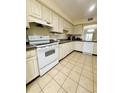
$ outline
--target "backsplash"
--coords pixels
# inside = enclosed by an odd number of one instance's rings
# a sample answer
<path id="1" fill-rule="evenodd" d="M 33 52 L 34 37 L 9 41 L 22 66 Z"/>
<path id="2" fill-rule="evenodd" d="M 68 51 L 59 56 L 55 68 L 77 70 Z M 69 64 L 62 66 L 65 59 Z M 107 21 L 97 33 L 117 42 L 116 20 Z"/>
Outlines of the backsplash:
<path id="1" fill-rule="evenodd" d="M 50 31 L 51 29 L 47 27 L 42 27 L 36 26 L 38 25 L 34 23 L 30 23 L 30 27 L 31 28 L 27 29 L 27 35 L 41 35 L 50 36 L 50 38 L 61 39 L 67 39 L 67 35 L 65 33 L 61 34 L 51 33 Z"/>

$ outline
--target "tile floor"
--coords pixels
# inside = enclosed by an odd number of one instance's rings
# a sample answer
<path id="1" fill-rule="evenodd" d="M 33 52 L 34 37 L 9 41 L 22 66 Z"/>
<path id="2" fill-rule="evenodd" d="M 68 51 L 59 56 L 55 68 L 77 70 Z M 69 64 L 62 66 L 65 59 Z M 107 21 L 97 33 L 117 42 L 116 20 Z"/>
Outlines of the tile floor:
<path id="1" fill-rule="evenodd" d="M 47 73 L 43 76 L 38 78 L 34 81 L 31 84 L 27 85 L 27 92 L 25 93 L 96 93 L 97 83 L 96 74 L 97 76 L 97 67 L 96 56 L 92 56 L 83 54 L 78 52 L 74 52 L 72 53 L 64 59 L 52 69 Z"/>

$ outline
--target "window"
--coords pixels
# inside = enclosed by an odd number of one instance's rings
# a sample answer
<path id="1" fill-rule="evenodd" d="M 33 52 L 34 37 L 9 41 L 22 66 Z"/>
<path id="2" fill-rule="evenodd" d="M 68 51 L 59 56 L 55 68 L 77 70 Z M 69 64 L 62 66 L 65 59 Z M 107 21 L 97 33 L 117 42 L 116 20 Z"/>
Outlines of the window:
<path id="1" fill-rule="evenodd" d="M 92 41 L 93 35 L 93 33 L 86 33 L 85 38 L 86 41 Z"/>

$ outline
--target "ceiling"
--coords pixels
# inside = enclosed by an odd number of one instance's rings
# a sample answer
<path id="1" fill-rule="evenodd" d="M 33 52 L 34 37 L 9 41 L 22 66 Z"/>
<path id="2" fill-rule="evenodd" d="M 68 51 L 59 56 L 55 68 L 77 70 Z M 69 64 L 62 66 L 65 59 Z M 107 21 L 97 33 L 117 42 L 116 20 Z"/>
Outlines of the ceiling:
<path id="1" fill-rule="evenodd" d="M 94 17 L 96 18 L 97 14 L 97 5 L 95 4 L 97 4 L 97 0 L 53 0 L 58 6 L 59 7 L 60 7 L 65 14 L 74 22 L 87 19 L 87 18 Z M 96 5 L 96 6 L 94 10 L 89 12 L 89 8 L 93 5 Z"/>

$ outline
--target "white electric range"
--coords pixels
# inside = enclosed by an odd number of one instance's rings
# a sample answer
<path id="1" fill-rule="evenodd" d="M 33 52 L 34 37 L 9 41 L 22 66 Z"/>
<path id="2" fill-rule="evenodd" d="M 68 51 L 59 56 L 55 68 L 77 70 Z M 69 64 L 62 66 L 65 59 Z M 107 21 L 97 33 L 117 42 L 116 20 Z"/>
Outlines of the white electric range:
<path id="1" fill-rule="evenodd" d="M 41 76 L 51 69 L 53 67 L 59 62 L 58 55 L 58 42 L 50 42 L 49 36 L 40 36 L 36 35 L 38 36 L 29 36 L 29 43 L 32 45 L 36 45 L 37 49 L 37 55 L 39 68 L 40 76 Z"/>

